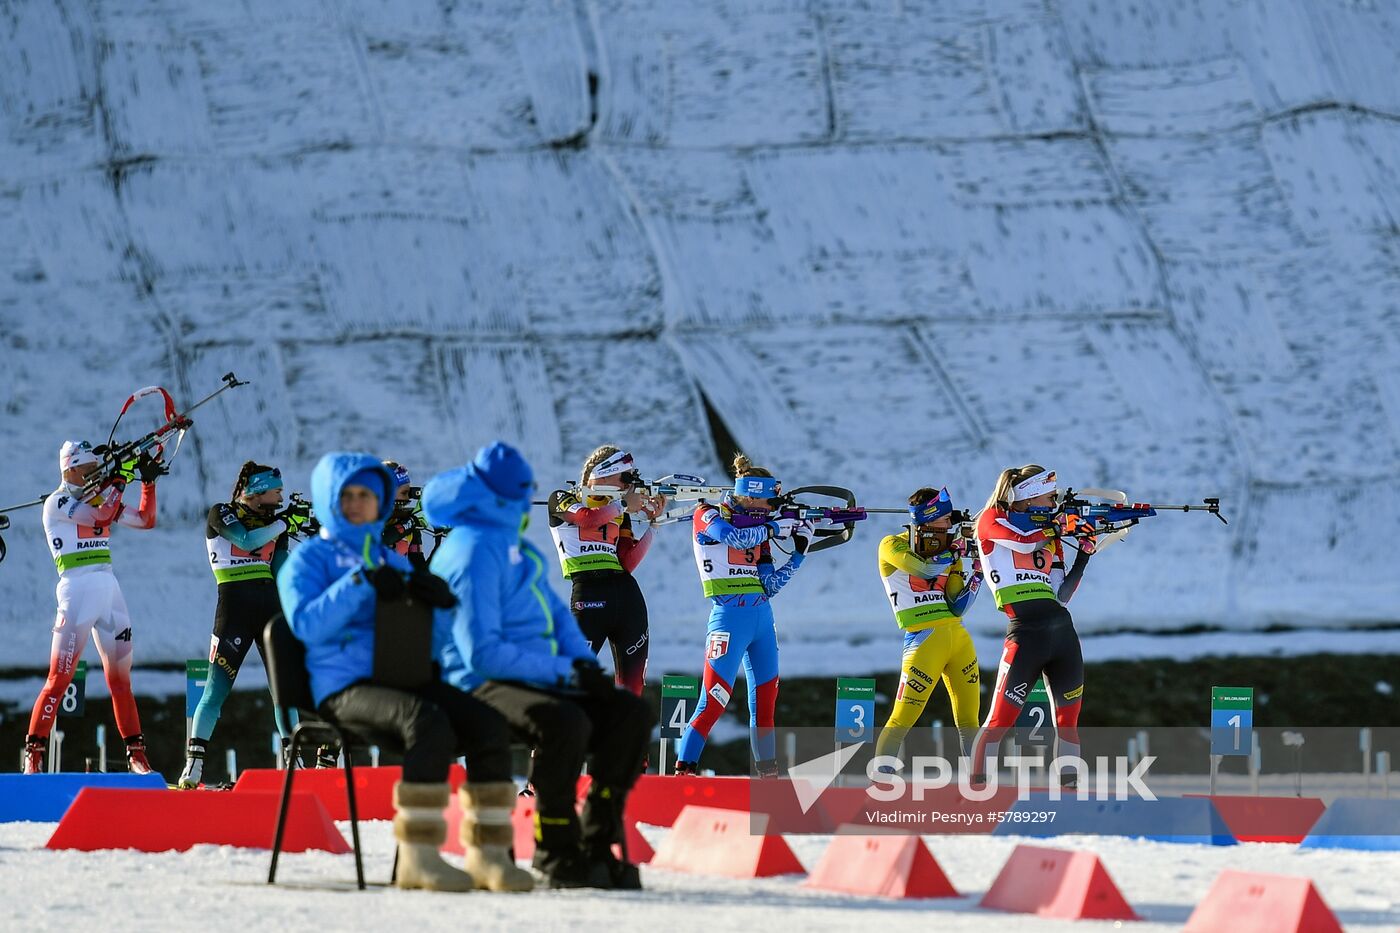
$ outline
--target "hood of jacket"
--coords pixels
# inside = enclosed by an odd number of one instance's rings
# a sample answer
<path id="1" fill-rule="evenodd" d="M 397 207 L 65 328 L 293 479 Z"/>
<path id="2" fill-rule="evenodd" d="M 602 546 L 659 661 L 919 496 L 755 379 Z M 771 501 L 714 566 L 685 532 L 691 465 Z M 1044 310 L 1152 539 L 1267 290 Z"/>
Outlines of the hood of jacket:
<path id="1" fill-rule="evenodd" d="M 502 498 L 488 486 L 474 465 L 468 465 L 439 474 L 430 479 L 423 489 L 421 500 L 424 515 L 429 524 L 437 528 L 451 528 L 466 525 L 487 525 L 520 530 L 531 504 L 529 498 L 516 500 Z"/>
<path id="2" fill-rule="evenodd" d="M 367 536 L 372 547 L 381 541 L 384 526 L 391 512 L 396 485 L 393 474 L 379 459 L 367 453 L 357 452 L 332 452 L 324 455 L 314 468 L 311 477 L 311 492 L 313 513 L 322 527 L 321 536 L 345 543 L 357 553 L 364 551 Z M 348 522 L 341 511 L 339 503 L 342 491 L 348 479 L 356 473 L 366 469 L 374 470 L 384 482 L 380 497 L 379 518 L 375 521 L 357 525 Z"/>

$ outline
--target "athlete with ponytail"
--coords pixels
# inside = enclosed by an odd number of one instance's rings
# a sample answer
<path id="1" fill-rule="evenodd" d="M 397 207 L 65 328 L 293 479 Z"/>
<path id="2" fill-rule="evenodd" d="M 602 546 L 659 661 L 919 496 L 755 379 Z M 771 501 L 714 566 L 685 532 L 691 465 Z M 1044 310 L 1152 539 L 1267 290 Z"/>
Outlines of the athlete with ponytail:
<path id="1" fill-rule="evenodd" d="M 282 510 L 283 486 L 280 470 L 248 460 L 239 471 L 229 502 L 214 504 L 206 516 L 206 548 L 218 591 L 209 657 L 210 665 L 204 691 L 194 713 L 185 766 L 177 785 L 184 790 L 199 787 L 208 742 L 246 655 L 254 645 L 263 653 L 261 636 L 264 626 L 280 609 L 274 575 L 288 555 L 288 539 L 310 521 L 310 511 L 293 507 Z M 276 722 L 285 739 L 289 732 L 289 724 Z"/>
<path id="2" fill-rule="evenodd" d="M 1084 687 L 1084 670 L 1079 638 L 1066 605 L 1076 590 L 1093 549 L 1093 537 L 1081 538 L 1072 565 L 1066 570 L 1062 531 L 1053 514 L 1058 498 L 1055 473 L 1035 464 L 1004 470 L 976 523 L 976 538 L 984 572 L 998 608 L 1006 612 L 1009 622 L 989 712 L 972 748 L 973 778 L 982 776 L 988 749 L 994 749 L 1007 729 L 1014 725 L 1036 679 L 1043 677 L 1055 718 L 1060 756 L 1077 757 L 1079 748 L 1077 729 Z"/>
<path id="3" fill-rule="evenodd" d="M 717 506 L 702 502 L 693 517 L 693 549 L 704 593 L 713 603 L 707 629 L 703 695 L 677 747 L 676 774 L 698 774 L 698 760 L 709 733 L 729 702 L 741 662 L 748 685 L 752 750 L 759 777 L 777 777 L 774 716 L 779 681 L 777 636 L 770 602 L 801 566 L 813 531 L 809 523 L 795 519 L 772 519 L 774 502 L 781 494 L 781 486 L 771 473 L 739 454 L 734 458 L 735 486 Z M 793 542 L 793 554 L 783 567 L 774 568 L 771 541 L 788 538 Z"/>
<path id="4" fill-rule="evenodd" d="M 891 714 L 876 742 L 876 756 L 894 755 L 909 730 L 917 723 L 940 677 L 947 690 L 963 753 L 967 754 L 979 724 L 979 668 L 973 641 L 962 623 L 983 584 L 978 555 L 952 529 L 953 507 L 947 490 L 927 487 L 915 491 L 908 499 L 911 521 L 905 532 L 884 537 L 879 548 L 879 570 L 897 624 L 903 633 L 903 656 L 900 682 Z"/>
<path id="5" fill-rule="evenodd" d="M 630 453 L 607 444 L 593 451 L 584 462 L 579 488 L 553 491 L 548 499 L 549 524 L 565 579 L 571 581 L 571 609 L 580 629 L 596 654 L 606 640 L 611 645 L 616 683 L 639 696 L 642 692 L 648 653 L 649 628 L 646 602 L 632 574 L 651 546 L 655 529 L 649 524 L 666 509 L 666 497 L 649 498 L 635 488 L 642 483 Z"/>

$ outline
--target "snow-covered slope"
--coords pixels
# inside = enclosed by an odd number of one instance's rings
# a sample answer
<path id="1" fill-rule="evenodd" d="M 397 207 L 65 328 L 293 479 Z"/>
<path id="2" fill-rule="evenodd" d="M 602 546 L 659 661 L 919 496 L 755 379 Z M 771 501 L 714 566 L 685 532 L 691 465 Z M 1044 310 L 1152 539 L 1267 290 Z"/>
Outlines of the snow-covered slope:
<path id="1" fill-rule="evenodd" d="M 566 481 L 598 442 L 629 445 L 647 472 L 720 473 L 705 400 L 746 450 L 792 483 L 842 483 L 871 505 L 897 506 L 913 485 L 946 484 L 963 504 L 980 504 L 1000 467 L 1035 459 L 1074 485 L 1116 485 L 1145 500 L 1222 496 L 1231 526 L 1193 515 L 1162 517 L 1098 560 L 1074 607 L 1083 630 L 1350 624 L 1393 617 L 1400 590 L 1386 543 L 1400 510 L 1388 486 L 1400 463 L 1400 83 L 1400 7 L 1366 0 L 953 0 L 647 3 L 636 0 L 514 0 L 510 3 L 67 0 L 0 5 L 0 433 L 7 454 L 0 495 L 16 502 L 54 487 L 56 447 L 65 436 L 103 437 L 119 401 L 134 387 L 161 382 L 189 401 L 231 369 L 254 383 L 206 408 L 163 491 L 162 528 L 116 536 L 116 561 L 136 617 L 139 660 L 200 656 L 215 601 L 199 523 L 246 457 L 283 464 L 299 487 L 324 449 L 361 446 L 406 463 L 420 479 L 500 435 L 525 447 L 546 484 Z M 785 639 L 825 644 L 892 633 L 872 551 L 894 521 L 868 523 L 854 544 L 815 557 L 778 604 Z M 40 664 L 46 652 L 53 575 L 34 510 L 16 516 L 0 578 L 0 667 Z M 705 613 L 682 529 L 671 528 L 642 568 L 662 667 L 691 667 Z M 988 632 L 1001 624 L 986 600 L 972 616 Z"/>

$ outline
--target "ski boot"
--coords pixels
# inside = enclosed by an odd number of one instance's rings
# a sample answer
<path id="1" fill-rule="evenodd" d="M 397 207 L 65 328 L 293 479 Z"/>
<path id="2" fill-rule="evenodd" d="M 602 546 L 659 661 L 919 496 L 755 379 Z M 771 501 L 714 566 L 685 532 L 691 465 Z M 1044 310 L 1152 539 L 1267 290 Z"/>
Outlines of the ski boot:
<path id="1" fill-rule="evenodd" d="M 155 773 L 148 760 L 143 734 L 138 734 L 124 738 L 129 772 L 135 774 L 150 774 Z"/>
<path id="2" fill-rule="evenodd" d="M 202 778 L 202 770 L 207 749 L 205 741 L 198 739 L 190 739 L 187 748 L 187 757 L 184 769 L 177 783 L 178 789 L 186 790 L 199 788 Z"/>
<path id="3" fill-rule="evenodd" d="M 319 769 L 334 768 L 338 766 L 339 749 L 333 745 L 322 745 L 317 750 L 315 767 Z"/>
<path id="4" fill-rule="evenodd" d="M 764 759 L 755 762 L 756 773 L 759 779 L 775 779 L 779 777 L 779 767 L 776 759 Z"/>
<path id="5" fill-rule="evenodd" d="M 677 761 L 675 765 L 674 772 L 674 776 L 697 776 L 699 771 L 697 762 Z"/>
<path id="6" fill-rule="evenodd" d="M 39 774 L 44 772 L 45 758 L 48 745 L 48 736 L 28 735 L 23 749 L 22 764 L 22 774 Z"/>

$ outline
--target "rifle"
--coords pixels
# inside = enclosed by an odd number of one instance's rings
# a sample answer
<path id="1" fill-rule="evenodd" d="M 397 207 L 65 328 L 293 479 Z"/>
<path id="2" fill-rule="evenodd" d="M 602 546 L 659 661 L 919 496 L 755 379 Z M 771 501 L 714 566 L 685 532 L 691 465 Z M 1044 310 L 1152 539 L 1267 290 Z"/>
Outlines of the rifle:
<path id="1" fill-rule="evenodd" d="M 166 390 L 158 386 L 145 387 L 130 395 L 124 404 L 109 434 L 108 443 L 94 449 L 104 457 L 97 469 L 87 478 L 80 495 L 86 500 L 112 482 L 123 463 L 157 451 L 153 459 L 162 459 L 165 445 L 173 435 L 178 434 L 172 459 L 178 451 L 185 432 L 193 424 L 189 414 L 228 389 L 249 384 L 236 378 L 230 371 L 222 377 L 222 386 L 184 411 L 177 412 L 172 398 Z M 159 393 L 163 398 L 167 423 L 137 440 L 114 446 L 112 441 L 122 418 L 136 400 Z M 44 504 L 49 494 L 45 494 L 33 500 L 0 509 L 0 514 Z"/>
<path id="2" fill-rule="evenodd" d="M 806 552 L 811 553 L 832 548 L 852 539 L 856 522 L 864 520 L 873 514 L 908 514 L 908 509 L 869 508 L 857 506 L 854 493 L 843 487 L 824 485 L 812 485 L 795 488 L 781 497 L 775 510 L 777 518 L 795 519 L 841 526 L 840 528 L 813 528 L 813 536 L 817 539 L 807 546 Z M 807 495 L 841 500 L 844 504 L 840 506 L 826 506 L 800 501 L 797 497 Z"/>
<path id="3" fill-rule="evenodd" d="M 288 505 L 282 512 L 300 516 L 305 516 L 308 520 L 300 526 L 297 531 L 292 537 L 313 536 L 319 532 L 321 524 L 313 517 L 311 502 L 298 492 L 292 492 L 288 498 Z"/>
<path id="4" fill-rule="evenodd" d="M 1091 538 L 1099 534 L 1120 536 L 1142 520 L 1166 511 L 1202 511 L 1213 515 L 1224 524 L 1229 524 L 1220 509 L 1219 497 L 1204 497 L 1201 503 L 1166 505 L 1128 502 L 1126 493 L 1118 490 L 1086 488 L 1078 492 L 1068 487 L 1058 506 L 1043 513 L 1031 514 L 1031 522 L 1038 524 L 1050 524 L 1059 516 L 1065 516 L 1065 535 L 1077 538 Z"/>
<path id="5" fill-rule="evenodd" d="M 721 486 L 709 486 L 702 477 L 686 474 L 669 474 L 658 479 L 633 484 L 630 490 L 639 492 L 651 499 L 662 495 L 672 502 L 696 502 L 719 497 L 733 489 L 733 485 Z M 625 494 L 629 490 L 619 487 L 585 486 L 571 484 L 571 488 L 581 494 L 604 497 L 613 497 Z M 689 519 L 692 509 L 685 507 L 679 510 L 669 508 L 650 523 L 653 525 L 665 525 Z M 548 505 L 547 500 L 533 500 L 533 505 Z"/>

